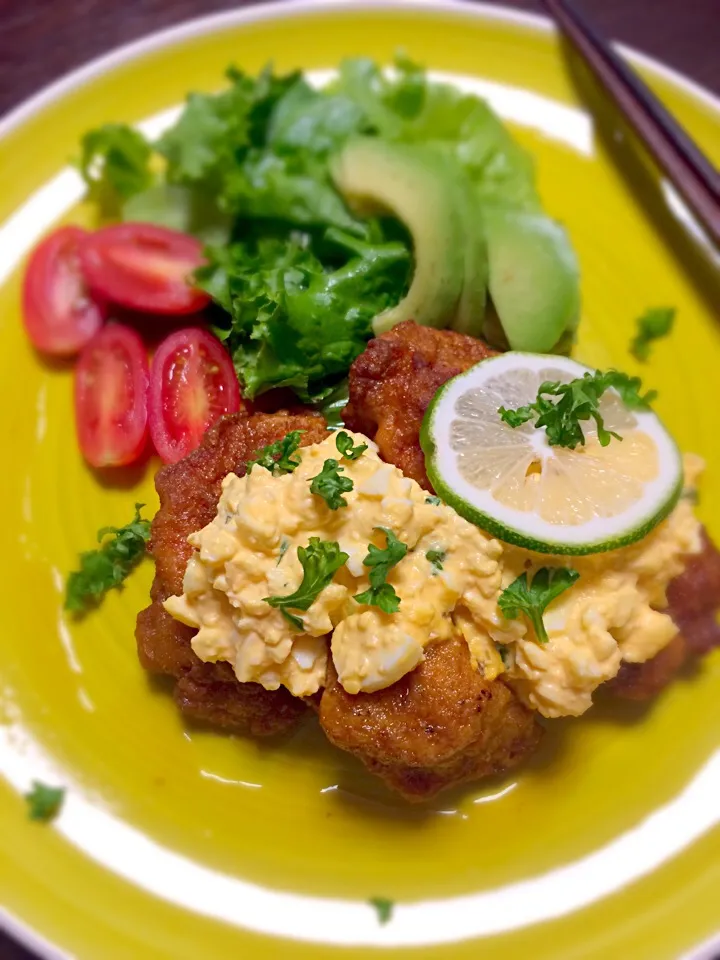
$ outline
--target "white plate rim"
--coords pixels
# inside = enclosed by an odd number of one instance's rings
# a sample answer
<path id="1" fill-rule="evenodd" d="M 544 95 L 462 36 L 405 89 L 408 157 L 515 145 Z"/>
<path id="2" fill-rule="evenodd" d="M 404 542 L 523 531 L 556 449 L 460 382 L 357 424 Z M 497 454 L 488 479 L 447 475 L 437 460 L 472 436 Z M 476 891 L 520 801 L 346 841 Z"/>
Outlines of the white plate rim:
<path id="1" fill-rule="evenodd" d="M 478 0 L 471 3 L 466 0 L 271 0 L 243 8 L 196 17 L 173 26 L 152 32 L 139 39 L 116 47 L 49 83 L 13 108 L 0 119 L 0 141 L 54 102 L 96 77 L 144 55 L 191 38 L 206 35 L 228 27 L 341 8 L 346 12 L 359 12 L 370 9 L 405 10 L 410 6 L 485 20 L 500 21 L 531 28 L 543 33 L 557 33 L 557 28 L 548 17 Z M 720 97 L 685 74 L 630 46 L 614 42 L 615 49 L 632 62 L 680 89 L 720 116 Z M 0 929 L 43 960 L 65 960 L 70 956 L 5 909 L 0 909 Z M 713 960 L 720 948 L 720 933 L 685 954 L 679 960 Z"/>

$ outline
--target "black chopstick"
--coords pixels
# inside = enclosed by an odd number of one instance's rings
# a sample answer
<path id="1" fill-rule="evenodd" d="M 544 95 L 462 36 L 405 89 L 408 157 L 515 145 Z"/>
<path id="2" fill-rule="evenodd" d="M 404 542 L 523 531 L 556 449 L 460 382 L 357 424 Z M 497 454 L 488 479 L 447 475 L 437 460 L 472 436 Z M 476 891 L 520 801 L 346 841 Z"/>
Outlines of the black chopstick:
<path id="1" fill-rule="evenodd" d="M 681 195 L 716 245 L 720 247 L 720 175 L 705 155 L 634 71 L 567 0 L 544 0 L 545 6 L 553 16 L 563 33 L 609 95 L 665 174 Z"/>

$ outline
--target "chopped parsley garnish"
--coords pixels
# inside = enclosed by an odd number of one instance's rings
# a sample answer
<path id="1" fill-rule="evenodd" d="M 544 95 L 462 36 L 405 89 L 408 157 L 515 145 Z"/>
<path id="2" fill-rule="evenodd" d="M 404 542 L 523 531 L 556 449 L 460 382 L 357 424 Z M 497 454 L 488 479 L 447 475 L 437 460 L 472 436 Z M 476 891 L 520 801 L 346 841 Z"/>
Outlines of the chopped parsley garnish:
<path id="1" fill-rule="evenodd" d="M 597 428 L 598 440 L 602 446 L 607 446 L 612 438 L 622 439 L 618 434 L 605 428 L 603 418 L 599 410 L 600 399 L 607 390 L 613 388 L 617 391 L 626 407 L 631 410 L 647 410 L 657 395 L 653 390 L 645 394 L 640 394 L 641 380 L 615 370 L 604 372 L 586 373 L 582 376 L 566 383 L 546 381 L 541 385 L 535 402 L 513 410 L 501 406 L 498 411 L 502 420 L 512 428 L 516 428 L 533 419 L 535 428 L 545 428 L 548 442 L 551 446 L 560 446 L 572 449 L 585 444 L 585 437 L 581 425 L 582 421 L 594 420 Z"/>
<path id="2" fill-rule="evenodd" d="M 280 566 L 279 565 L 290 546 L 290 541 L 284 537 L 281 542 L 280 547 L 278 558 L 276 566 Z"/>
<path id="3" fill-rule="evenodd" d="M 303 570 L 303 578 L 296 591 L 288 596 L 275 596 L 263 598 L 269 605 L 280 610 L 283 616 L 298 630 L 304 630 L 304 625 L 301 618 L 289 612 L 289 608 L 296 610 L 306 611 L 329 584 L 337 571 L 345 564 L 349 557 L 347 553 L 341 551 L 337 542 L 323 541 L 316 537 L 311 537 L 308 546 L 298 548 L 297 555 Z"/>
<path id="4" fill-rule="evenodd" d="M 652 341 L 668 336 L 672 330 L 676 312 L 675 308 L 669 307 L 656 307 L 649 309 L 636 320 L 637 332 L 630 344 L 631 353 L 638 361 L 645 362 L 649 359 Z"/>
<path id="5" fill-rule="evenodd" d="M 35 779 L 32 784 L 32 790 L 24 796 L 28 806 L 28 815 L 30 819 L 44 822 L 48 822 L 56 817 L 60 810 L 64 799 L 65 792 L 64 788 L 48 786 Z"/>
<path id="6" fill-rule="evenodd" d="M 71 573 L 67 582 L 65 608 L 71 611 L 81 613 L 98 604 L 108 590 L 119 587 L 144 555 L 150 535 L 151 521 L 141 518 L 140 511 L 145 504 L 135 504 L 135 516 L 132 522 L 121 528 L 105 527 L 100 530 L 97 537 L 100 547 L 80 554 L 80 569 Z"/>
<path id="7" fill-rule="evenodd" d="M 506 669 L 511 665 L 512 661 L 512 655 L 508 645 L 498 644 L 497 643 L 496 648 Z"/>
<path id="8" fill-rule="evenodd" d="M 352 490 L 354 485 L 352 479 L 339 475 L 345 471 L 335 459 L 328 459 L 324 462 L 321 472 L 313 478 L 310 487 L 311 493 L 322 497 L 330 509 L 336 510 L 342 507 L 347 507 L 347 500 L 341 495 Z"/>
<path id="9" fill-rule="evenodd" d="M 394 907 L 394 902 L 390 899 L 379 897 L 374 897 L 369 899 L 370 905 L 374 907 L 377 913 L 378 922 L 382 925 L 387 923 L 391 920 Z"/>
<path id="10" fill-rule="evenodd" d="M 443 570 L 443 562 L 446 557 L 446 552 L 442 550 L 437 550 L 433 549 L 426 552 L 426 557 L 433 568 L 432 574 L 436 575 Z"/>
<path id="11" fill-rule="evenodd" d="M 425 502 L 427 504 L 436 506 L 441 504 L 442 502 L 440 498 L 436 496 L 431 495 L 431 496 L 426 497 Z"/>
<path id="12" fill-rule="evenodd" d="M 291 431 L 283 438 L 256 451 L 255 457 L 247 462 L 247 474 L 250 474 L 255 465 L 263 467 L 275 476 L 293 472 L 300 464 L 300 460 L 292 459 L 292 455 L 300 446 L 302 431 Z"/>
<path id="13" fill-rule="evenodd" d="M 543 613 L 549 604 L 573 585 L 581 575 L 572 568 L 558 567 L 543 567 L 538 570 L 529 584 L 527 571 L 522 574 L 504 590 L 498 601 L 498 605 L 506 619 L 515 619 L 523 613 L 533 625 L 538 643 L 545 644 L 549 639 L 543 620 Z"/>
<path id="14" fill-rule="evenodd" d="M 370 568 L 370 588 L 353 598 L 359 603 L 374 606 L 389 614 L 398 612 L 400 604 L 400 599 L 392 586 L 385 581 L 390 570 L 405 557 L 408 549 L 407 545 L 398 540 L 390 528 L 378 527 L 374 529 L 385 532 L 387 544 L 385 549 L 381 549 L 372 544 L 368 545 L 368 553 L 363 562 L 364 566 Z"/>
<path id="15" fill-rule="evenodd" d="M 340 454 L 347 459 L 354 460 L 360 457 L 368 448 L 368 444 L 361 444 L 354 446 L 351 437 L 344 431 L 340 431 L 336 437 L 336 442 L 337 448 Z"/>

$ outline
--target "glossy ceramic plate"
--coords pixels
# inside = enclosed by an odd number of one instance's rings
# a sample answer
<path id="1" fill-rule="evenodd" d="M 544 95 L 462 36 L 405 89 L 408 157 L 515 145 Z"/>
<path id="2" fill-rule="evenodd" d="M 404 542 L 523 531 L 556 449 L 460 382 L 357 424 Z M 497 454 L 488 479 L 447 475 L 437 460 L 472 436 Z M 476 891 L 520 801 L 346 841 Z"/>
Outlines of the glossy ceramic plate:
<path id="1" fill-rule="evenodd" d="M 677 332 L 659 345 L 643 375 L 660 393 L 659 410 L 686 449 L 700 452 L 709 463 L 700 510 L 715 537 L 720 539 L 720 448 L 717 418 L 720 330 L 711 314 L 718 276 L 681 203 L 653 174 L 599 108 L 589 113 L 582 78 L 574 76 L 547 22 L 489 7 L 400 2 L 273 5 L 207 19 L 158 35 L 91 65 L 24 106 L 0 129 L 0 400 L 3 435 L 0 670 L 0 893 L 8 926 L 48 957 L 64 952 L 80 958 L 354 958 L 358 956 L 559 960 L 617 957 L 651 960 L 680 957 L 717 932 L 720 879 L 720 651 L 646 708 L 602 700 L 583 720 L 551 723 L 540 754 L 515 776 L 450 793 L 424 808 L 409 808 L 324 740 L 312 722 L 286 742 L 267 744 L 183 725 L 166 688 L 149 682 L 136 660 L 133 632 L 135 613 L 146 601 L 152 570 L 149 562 L 97 612 L 78 624 L 62 613 L 63 580 L 101 525 L 127 522 L 137 499 L 154 507 L 153 463 L 118 476 L 98 476 L 83 465 L 73 436 L 70 370 L 34 356 L 22 332 L 19 299 L 22 257 L 43 231 L 60 221 L 90 223 L 78 175 L 66 165 L 84 131 L 107 120 L 141 122 L 154 131 L 189 88 L 214 89 L 231 60 L 254 72 L 272 58 L 279 69 L 327 70 L 344 55 L 367 54 L 387 62 L 397 48 L 485 94 L 535 155 L 546 208 L 567 224 L 582 262 L 584 307 L 578 358 L 592 364 L 635 369 L 627 351 L 634 318 L 650 304 L 678 306 Z M 716 160 L 720 160 L 720 107 L 708 94 L 636 55 L 642 74 Z M 33 778 L 67 785 L 67 802 L 53 827 L 28 821 L 22 795 Z M 397 901 L 392 923 L 381 925 L 367 899 L 378 895 Z"/>

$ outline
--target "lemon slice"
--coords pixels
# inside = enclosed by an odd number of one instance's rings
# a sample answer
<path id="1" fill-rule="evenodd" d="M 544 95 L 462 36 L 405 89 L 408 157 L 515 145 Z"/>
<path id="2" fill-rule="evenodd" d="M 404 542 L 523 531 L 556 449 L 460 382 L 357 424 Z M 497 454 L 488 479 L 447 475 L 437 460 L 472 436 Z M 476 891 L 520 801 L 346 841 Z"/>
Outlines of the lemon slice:
<path id="1" fill-rule="evenodd" d="M 534 402 L 543 381 L 569 382 L 589 371 L 588 367 L 565 357 L 510 352 L 485 360 L 445 384 L 435 396 L 424 417 L 421 438 L 428 474 L 438 494 L 461 515 L 504 541 L 543 553 L 578 555 L 612 550 L 642 538 L 672 510 L 682 489 L 682 460 L 676 445 L 654 412 L 627 410 L 616 390 L 606 390 L 599 403 L 606 428 L 622 436 L 601 447 L 593 420 L 581 422 L 586 444 L 573 449 L 549 445 L 544 428 L 536 428 L 532 421 L 513 429 L 497 414 L 500 407 L 512 409 Z"/>

